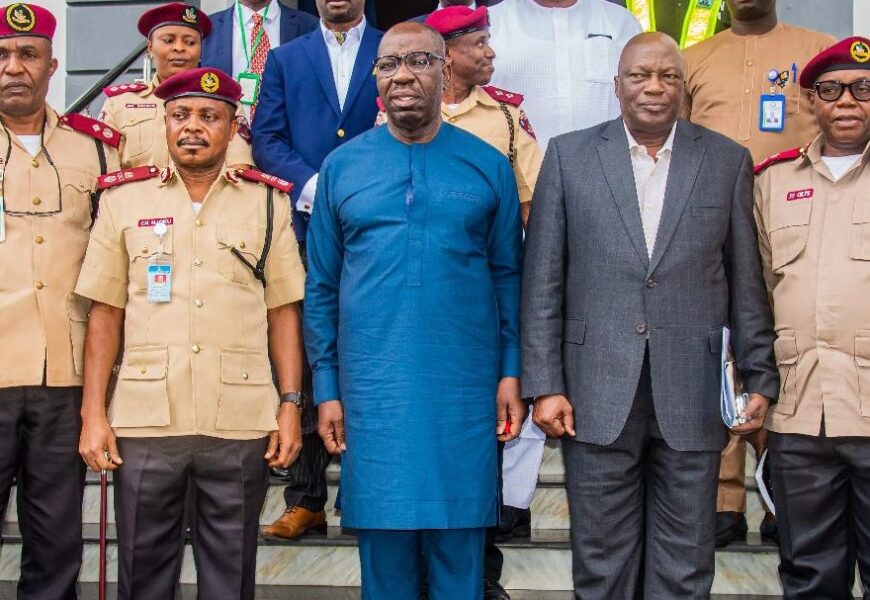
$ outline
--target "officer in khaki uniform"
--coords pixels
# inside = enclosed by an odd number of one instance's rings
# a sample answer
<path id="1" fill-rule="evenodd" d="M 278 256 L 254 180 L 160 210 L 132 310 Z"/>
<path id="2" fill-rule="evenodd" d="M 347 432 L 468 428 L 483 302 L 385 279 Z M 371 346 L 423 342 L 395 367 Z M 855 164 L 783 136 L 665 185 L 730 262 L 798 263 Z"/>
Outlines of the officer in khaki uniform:
<path id="1" fill-rule="evenodd" d="M 802 93 L 796 75 L 802 72 L 809 60 L 837 40 L 828 34 L 789 25 L 778 21 L 775 0 L 726 0 L 732 27 L 684 50 L 686 69 L 686 95 L 683 110 L 683 118 L 722 134 L 748 148 L 756 164 L 774 153 L 809 143 L 819 132 L 807 95 Z M 731 434 L 721 459 L 717 505 L 716 546 L 723 546 L 738 539 L 745 539 L 748 528 L 745 516 L 747 502 L 745 481 L 746 441 L 752 445 L 758 458 L 766 447 L 766 433 L 762 431 L 746 437 Z M 783 104 L 783 120 L 765 127 L 758 115 L 765 97 L 780 96 Z M 766 514 L 760 528 L 762 538 L 776 538 L 776 526 L 772 515 Z"/>
<path id="2" fill-rule="evenodd" d="M 146 11 L 138 20 L 138 30 L 148 41 L 148 52 L 154 62 L 156 73 L 150 81 L 109 86 L 103 90 L 107 97 L 100 115 L 101 119 L 121 132 L 120 160 L 122 168 L 131 168 L 146 165 L 167 166 L 169 155 L 166 147 L 165 112 L 163 104 L 153 93 L 160 82 L 178 73 L 198 67 L 201 57 L 202 39 L 208 36 L 212 27 L 208 16 L 192 6 L 181 3 L 170 3 Z M 253 166 L 247 122 L 241 105 L 236 114 L 239 125 L 239 132 L 230 143 L 227 155 L 227 164 L 237 166 Z"/>
<path id="3" fill-rule="evenodd" d="M 57 21 L 49 11 L 34 4 L 13 4 L 0 9 L 0 251 L 0 449 L 0 514 L 5 515 L 13 479 L 17 477 L 18 517 L 23 543 L 18 599 L 74 599 L 82 554 L 82 500 L 85 472 L 78 455 L 82 374 L 82 353 L 89 303 L 72 293 L 84 257 L 96 199 L 97 176 L 117 167 L 118 133 L 100 122 L 79 115 L 59 116 L 45 101 L 50 78 L 58 66 L 51 49 Z"/>
<path id="4" fill-rule="evenodd" d="M 166 102 L 168 144 L 172 161 L 167 168 L 148 166 L 122 171 L 100 178 L 106 191 L 76 290 L 94 301 L 86 342 L 86 361 L 81 452 L 89 466 L 114 470 L 119 556 L 119 599 L 174 597 L 183 542 L 182 516 L 188 483 L 195 487 L 194 544 L 200 598 L 215 600 L 253 599 L 259 516 L 267 489 L 268 467 L 287 467 L 301 449 L 300 416 L 302 359 L 299 302 L 303 297 L 304 273 L 290 221 L 289 183 L 257 171 L 226 168 L 226 148 L 237 127 L 233 115 L 242 92 L 240 85 L 219 69 L 193 69 L 167 79 L 154 94 Z M 123 360 L 107 417 L 105 407 L 107 383 L 124 329 Z M 269 356 L 274 365 L 281 394 L 276 393 Z"/>
<path id="5" fill-rule="evenodd" d="M 780 571 L 785 598 L 850 599 L 856 559 L 865 591 L 870 589 L 870 61 L 870 39 L 854 37 L 839 42 L 810 60 L 799 81 L 807 89 L 822 133 L 808 147 L 778 154 L 759 166 L 755 192 L 759 240 L 766 280 L 773 302 L 776 331 L 775 352 L 781 378 L 780 396 L 767 417 L 773 498 L 779 523 Z"/>
<path id="6" fill-rule="evenodd" d="M 543 159 L 543 155 L 528 119 L 521 107 L 523 95 L 487 85 L 492 77 L 495 54 L 488 44 L 488 14 L 485 6 L 473 10 L 466 6 L 452 6 L 432 12 L 424 22 L 440 33 L 447 43 L 448 53 L 452 65 L 450 81 L 443 95 L 441 108 L 443 120 L 477 136 L 495 147 L 509 159 L 515 175 L 522 209 L 523 225 L 527 222 L 533 193 Z M 387 121 L 382 102 L 378 99 L 379 111 L 377 124 L 383 124 Z"/>

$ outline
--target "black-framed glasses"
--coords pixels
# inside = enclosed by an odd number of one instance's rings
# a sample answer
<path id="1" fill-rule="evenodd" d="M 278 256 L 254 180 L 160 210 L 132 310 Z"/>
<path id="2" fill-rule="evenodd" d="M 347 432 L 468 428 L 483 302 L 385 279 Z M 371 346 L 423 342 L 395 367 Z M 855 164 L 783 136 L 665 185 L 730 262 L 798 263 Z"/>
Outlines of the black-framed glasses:
<path id="1" fill-rule="evenodd" d="M 870 100 L 870 80 L 866 79 L 860 79 L 847 84 L 836 80 L 831 80 L 819 81 L 814 84 L 814 88 L 817 95 L 820 99 L 829 102 L 833 102 L 839 100 L 847 88 L 855 100 L 865 102 Z"/>
<path id="2" fill-rule="evenodd" d="M 444 57 L 434 52 L 422 51 L 414 51 L 401 56 L 389 55 L 377 57 L 374 62 L 377 75 L 381 76 L 390 77 L 396 74 L 403 63 L 414 73 L 422 73 L 429 69 L 435 60 L 444 60 Z"/>

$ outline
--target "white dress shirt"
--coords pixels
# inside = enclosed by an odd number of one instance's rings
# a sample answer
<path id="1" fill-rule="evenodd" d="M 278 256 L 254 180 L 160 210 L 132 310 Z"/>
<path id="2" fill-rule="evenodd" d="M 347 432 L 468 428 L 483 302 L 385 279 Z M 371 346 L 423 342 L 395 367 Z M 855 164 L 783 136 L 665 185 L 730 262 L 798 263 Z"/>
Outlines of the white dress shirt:
<path id="1" fill-rule="evenodd" d="M 236 79 L 243 72 L 247 71 L 249 64 L 249 59 L 253 57 L 254 48 L 251 47 L 251 36 L 254 25 L 253 15 L 256 12 L 241 4 L 243 23 L 246 38 L 243 46 L 239 26 L 239 11 L 236 4 L 233 4 L 233 46 L 232 50 L 233 70 L 232 76 Z M 266 44 L 265 36 L 268 35 L 270 48 L 280 45 L 280 3 L 276 0 L 272 0 L 270 4 L 257 12 L 261 16 L 265 14 L 264 23 L 265 33 L 260 43 Z M 250 120 L 250 105 L 242 104 L 246 119 Z M 247 46 L 248 56 L 244 53 Z"/>
<path id="2" fill-rule="evenodd" d="M 348 31 L 347 36 L 343 44 L 339 44 L 333 32 L 326 28 L 322 20 L 320 24 L 328 52 L 337 94 L 339 107 L 343 110 L 361 41 L 366 25 L 366 20 L 364 16 L 360 23 Z M 313 207 L 318 175 L 314 174 L 304 185 L 296 204 L 297 211 L 311 213 Z"/>
<path id="3" fill-rule="evenodd" d="M 578 0 L 574 5 L 564 8 L 544 8 L 532 0 L 505 0 L 489 9 L 491 38 L 490 43 L 496 54 L 493 85 L 525 95 L 523 107 L 535 129 L 539 143 L 545 150 L 551 137 L 567 132 L 586 128 L 617 117 L 620 111 L 614 91 L 614 77 L 617 73 L 619 57 L 627 41 L 642 30 L 640 24 L 626 9 L 605 0 Z"/>
<path id="4" fill-rule="evenodd" d="M 676 126 L 675 124 L 664 144 L 658 151 L 655 158 L 648 154 L 647 147 L 638 143 L 626 127 L 625 131 L 627 136 L 633 170 L 638 203 L 641 216 L 648 255 L 651 259 L 662 213 Z"/>
<path id="5" fill-rule="evenodd" d="M 237 78 L 239 74 L 247 70 L 248 66 L 248 58 L 253 56 L 254 49 L 250 46 L 252 33 L 254 25 L 253 19 L 254 11 L 241 4 L 241 11 L 244 22 L 245 39 L 244 46 L 240 38 L 239 15 L 238 9 L 234 4 L 233 21 L 233 46 L 232 50 L 233 62 L 233 77 Z M 265 35 L 269 36 L 270 47 L 280 46 L 280 15 L 281 8 L 278 0 L 272 0 L 268 6 L 257 12 L 261 16 L 265 14 L 264 23 L 265 34 L 262 43 L 265 41 Z M 245 46 L 248 50 L 248 57 L 245 53 Z M 265 13 L 268 7 L 268 14 Z"/>

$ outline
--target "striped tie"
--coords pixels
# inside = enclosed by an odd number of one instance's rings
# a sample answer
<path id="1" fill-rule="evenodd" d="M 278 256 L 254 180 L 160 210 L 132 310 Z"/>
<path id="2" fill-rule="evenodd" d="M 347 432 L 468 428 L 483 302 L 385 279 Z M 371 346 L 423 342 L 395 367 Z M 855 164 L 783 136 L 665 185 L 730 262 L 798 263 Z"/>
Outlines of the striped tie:
<path id="1" fill-rule="evenodd" d="M 265 66 L 267 56 L 271 46 L 268 34 L 263 27 L 263 17 L 257 13 L 253 14 L 254 25 L 252 29 L 250 42 L 252 50 L 252 54 L 250 66 L 250 72 L 262 76 Z M 250 120 L 253 122 L 256 107 L 256 103 L 250 107 Z M 254 48 L 261 31 L 263 32 L 258 44 Z"/>

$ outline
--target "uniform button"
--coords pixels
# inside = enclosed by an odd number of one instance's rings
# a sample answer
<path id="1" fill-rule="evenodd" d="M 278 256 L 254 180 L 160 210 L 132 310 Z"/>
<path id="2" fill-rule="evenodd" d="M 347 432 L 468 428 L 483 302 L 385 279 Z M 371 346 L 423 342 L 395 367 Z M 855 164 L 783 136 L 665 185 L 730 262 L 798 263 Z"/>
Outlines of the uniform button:
<path id="1" fill-rule="evenodd" d="M 39 162 L 35 159 L 34 158 L 31 162 L 31 164 L 34 168 L 38 168 L 39 166 Z"/>
<path id="2" fill-rule="evenodd" d="M 38 205 L 42 202 L 40 198 L 38 197 L 34 197 L 32 201 L 32 202 L 34 205 Z"/>
<path id="3" fill-rule="evenodd" d="M 196 307 L 201 307 L 203 306 L 203 302 L 199 299 L 195 299 L 194 303 Z"/>
<path id="4" fill-rule="evenodd" d="M 41 281 L 36 281 L 35 284 L 36 289 L 40 290 L 44 288 L 45 286 L 43 282 Z"/>
<path id="5" fill-rule="evenodd" d="M 243 241 L 242 240 L 239 244 L 239 248 L 241 249 L 245 249 L 246 247 L 246 243 Z"/>
<path id="6" fill-rule="evenodd" d="M 752 60 L 748 60 L 746 64 L 748 65 L 746 66 L 752 66 L 754 64 Z"/>
<path id="7" fill-rule="evenodd" d="M 744 91 L 745 94 L 749 94 L 751 90 L 748 88 L 747 87 Z"/>
<path id="8" fill-rule="evenodd" d="M 654 279 L 651 278 L 646 281 L 646 286 L 647 288 L 651 288 L 655 287 L 657 283 Z"/>
<path id="9" fill-rule="evenodd" d="M 193 262 L 194 266 L 198 266 L 196 267 L 202 266 L 203 262 L 203 260 L 199 258 L 195 258 Z"/>
<path id="10" fill-rule="evenodd" d="M 147 373 L 147 369 L 146 367 L 142 367 L 140 370 L 141 375 L 142 374 L 146 374 Z"/>
<path id="11" fill-rule="evenodd" d="M 37 244 L 41 244 L 45 241 L 44 240 L 43 236 L 37 235 L 34 239 L 35 243 Z"/>
<path id="12" fill-rule="evenodd" d="M 243 380 L 247 380 L 249 377 L 248 373 L 246 372 L 242 372 L 241 376 Z"/>
<path id="13" fill-rule="evenodd" d="M 340 138 L 344 138 L 346 134 L 344 129 L 338 129 L 337 134 L 338 137 Z"/>
<path id="14" fill-rule="evenodd" d="M 192 352 L 196 354 L 200 352 L 200 350 L 201 350 L 199 345 L 193 345 L 191 349 L 192 349 Z"/>
<path id="15" fill-rule="evenodd" d="M 640 324 L 636 325 L 635 329 L 638 334 L 643 334 L 647 332 L 647 326 L 644 324 Z"/>
<path id="16" fill-rule="evenodd" d="M 141 253 L 143 254 L 147 254 L 149 251 L 149 247 L 145 246 L 144 245 L 141 249 Z"/>
<path id="17" fill-rule="evenodd" d="M 455 123 L 457 120 L 458 119 L 454 116 L 450 116 L 448 120 L 449 123 Z"/>
<path id="18" fill-rule="evenodd" d="M 195 220 L 195 224 L 197 227 L 201 227 L 203 224 L 201 219 L 197 219 Z"/>

